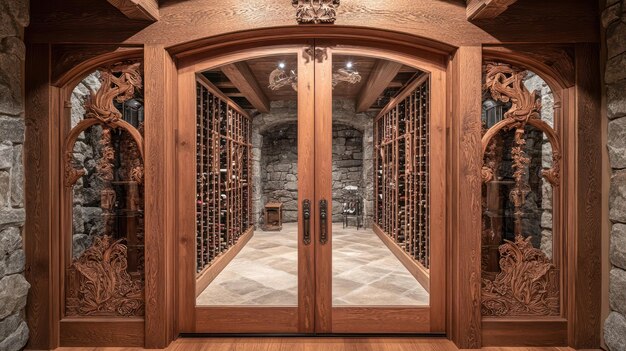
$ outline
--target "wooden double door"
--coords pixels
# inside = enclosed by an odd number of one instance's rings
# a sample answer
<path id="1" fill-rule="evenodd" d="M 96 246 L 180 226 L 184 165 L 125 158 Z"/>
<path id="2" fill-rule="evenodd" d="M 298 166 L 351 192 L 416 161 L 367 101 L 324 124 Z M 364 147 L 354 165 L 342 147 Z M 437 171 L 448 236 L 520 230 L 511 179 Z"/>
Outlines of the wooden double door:
<path id="1" fill-rule="evenodd" d="M 304 44 L 246 50 L 179 66 L 178 75 L 179 122 L 178 129 L 178 293 L 178 329 L 180 333 L 306 334 L 381 333 L 442 334 L 445 330 L 446 268 L 446 134 L 445 63 L 422 55 L 310 41 Z M 201 247 L 213 239 L 199 237 L 200 221 L 216 225 L 211 219 L 199 219 L 199 178 L 211 173 L 210 166 L 199 166 L 202 140 L 217 147 L 220 131 L 201 131 L 199 119 L 206 120 L 205 110 L 218 111 L 221 102 L 225 115 L 238 115 L 245 125 L 228 122 L 225 128 L 239 128 L 249 174 L 220 169 L 224 174 L 216 183 L 216 201 L 233 195 L 220 193 L 219 187 L 237 177 L 247 177 L 247 203 L 232 211 L 222 207 L 230 216 L 247 215 L 237 226 L 241 232 L 225 252 L 199 266 L 202 259 Z M 254 174 L 268 171 L 264 163 L 270 156 L 266 143 L 276 145 L 282 121 L 297 129 L 296 168 L 297 188 L 282 183 L 283 189 L 297 192 L 297 208 L 285 209 L 283 231 L 264 232 L 260 207 L 271 199 L 256 188 L 268 189 L 274 175 Z M 356 190 L 367 204 L 360 204 L 364 227 L 345 232 L 338 216 L 345 204 L 336 194 L 337 166 L 332 160 L 346 151 L 333 145 L 346 137 L 334 134 L 333 125 L 349 125 L 360 134 L 363 154 L 357 171 L 363 173 Z M 236 83 L 237 75 L 259 94 L 266 92 L 268 110 L 252 114 L 231 98 L 214 78 L 220 73 L 232 79 L 226 85 Z M 402 70 L 416 72 L 384 102 L 382 108 L 362 112 L 338 110 L 353 103 L 357 105 L 381 81 L 394 82 L 387 75 L 399 76 Z M 259 268 L 273 259 L 262 259 L 258 265 L 247 259 L 266 249 L 298 266 L 286 268 L 274 282 L 272 270 Z M 389 255 L 381 261 L 395 266 L 386 271 L 375 265 L 379 257 L 371 256 L 366 245 L 359 244 L 368 235 L 378 244 L 377 253 Z M 424 290 L 421 302 L 411 303 L 409 297 L 416 292 L 404 287 L 407 277 Z M 403 300 L 387 299 L 369 303 L 389 291 L 395 291 Z M 339 78 L 355 65 L 348 75 L 359 69 L 360 81 Z M 281 75 L 268 83 L 280 85 L 269 90 L 264 86 L 277 68 Z M 292 228 L 295 243 L 285 244 L 287 228 Z M 224 137 L 224 145 L 235 147 L 237 137 Z M 233 290 L 233 299 L 212 299 Z M 268 62 L 276 62 L 272 73 L 263 68 Z M 343 234 L 341 243 L 334 237 L 340 229 Z M 400 158 L 406 160 L 399 166 L 391 162 Z M 346 241 L 356 245 L 343 251 Z M 418 227 L 427 238 L 417 238 Z M 409 123 L 409 114 L 416 114 L 415 120 Z M 259 136 L 266 144 L 255 144 Z M 254 240 L 266 240 L 257 247 Z M 267 248 L 272 241 L 277 248 Z"/>

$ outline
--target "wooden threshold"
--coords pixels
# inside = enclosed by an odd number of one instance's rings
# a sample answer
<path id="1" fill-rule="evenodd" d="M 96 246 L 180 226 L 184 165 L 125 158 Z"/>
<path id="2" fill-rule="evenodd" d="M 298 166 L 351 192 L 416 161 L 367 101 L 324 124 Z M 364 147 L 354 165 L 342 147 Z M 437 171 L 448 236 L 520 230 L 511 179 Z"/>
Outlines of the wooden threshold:
<path id="1" fill-rule="evenodd" d="M 199 273 L 196 279 L 196 297 L 200 295 L 208 286 L 221 272 L 236 256 L 249 241 L 252 237 L 254 233 L 254 227 L 252 226 L 242 235 L 240 237 L 236 244 L 234 245 L 228 250 L 216 258 L 214 262 L 207 266 L 203 271 Z"/>
<path id="2" fill-rule="evenodd" d="M 410 255 L 403 250 L 374 222 L 373 227 L 374 231 L 383 242 L 398 259 L 416 279 L 429 294 L 430 292 L 430 272 L 418 262 L 413 259 Z"/>

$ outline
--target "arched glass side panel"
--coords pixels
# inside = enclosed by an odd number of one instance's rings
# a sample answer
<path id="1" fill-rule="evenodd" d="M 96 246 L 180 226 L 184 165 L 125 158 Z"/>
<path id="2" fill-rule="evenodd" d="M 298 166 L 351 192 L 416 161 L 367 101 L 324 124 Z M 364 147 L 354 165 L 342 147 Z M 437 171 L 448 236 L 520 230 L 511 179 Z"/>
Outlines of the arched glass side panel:
<path id="1" fill-rule="evenodd" d="M 534 73 L 504 64 L 490 62 L 485 65 L 483 111 L 482 119 L 483 127 L 483 178 L 482 197 L 483 201 L 482 240 L 482 314 L 486 316 L 558 316 L 560 312 L 560 268 L 553 257 L 553 244 L 555 240 L 553 211 L 554 189 L 560 185 L 560 154 L 558 136 L 554 129 L 554 101 L 547 84 Z"/>
<path id="2" fill-rule="evenodd" d="M 144 314 L 144 198 L 143 175 L 143 103 L 140 64 L 124 62 L 99 69 L 82 80 L 72 92 L 71 129 L 66 139 L 64 150 L 65 185 L 71 202 L 71 241 L 70 255 L 65 268 L 65 316 L 140 316 Z"/>

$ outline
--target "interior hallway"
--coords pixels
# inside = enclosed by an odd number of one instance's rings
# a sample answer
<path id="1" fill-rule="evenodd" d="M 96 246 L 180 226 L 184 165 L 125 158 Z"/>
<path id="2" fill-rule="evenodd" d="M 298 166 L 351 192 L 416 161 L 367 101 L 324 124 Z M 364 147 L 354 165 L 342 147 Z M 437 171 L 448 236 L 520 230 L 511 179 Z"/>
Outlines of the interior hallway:
<path id="1" fill-rule="evenodd" d="M 341 223 L 333 223 L 333 305 L 428 305 L 430 296 L 371 229 L 342 228 Z M 281 232 L 267 232 L 256 230 L 251 240 L 217 277 L 197 298 L 197 305 L 297 305 L 297 223 L 285 223 Z"/>

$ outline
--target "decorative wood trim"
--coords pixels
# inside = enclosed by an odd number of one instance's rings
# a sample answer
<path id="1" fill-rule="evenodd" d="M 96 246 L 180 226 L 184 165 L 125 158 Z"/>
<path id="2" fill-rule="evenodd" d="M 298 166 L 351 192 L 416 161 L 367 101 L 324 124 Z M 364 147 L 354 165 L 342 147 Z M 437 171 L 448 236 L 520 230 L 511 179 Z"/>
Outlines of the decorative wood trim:
<path id="1" fill-rule="evenodd" d="M 356 113 L 363 112 L 369 109 L 396 76 L 402 67 L 402 64 L 397 62 L 379 59 L 371 72 L 367 82 L 364 83 L 362 87 L 356 102 Z"/>
<path id="2" fill-rule="evenodd" d="M 175 265 L 176 209 L 176 185 L 175 163 L 177 112 L 178 105 L 176 65 L 162 45 L 146 45 L 144 62 L 145 138 L 145 266 L 146 305 L 145 348 L 164 348 L 176 337 L 175 314 L 175 291 L 177 271 Z"/>
<path id="3" fill-rule="evenodd" d="M 406 268 L 426 291 L 430 293 L 430 275 L 429 271 L 416 261 L 403 250 L 390 238 L 382 230 L 377 224 L 373 224 L 373 230 L 381 240 Z"/>
<path id="4" fill-rule="evenodd" d="M 154 22 L 159 20 L 159 5 L 157 0 L 106 0 L 112 5 L 122 12 L 127 17 L 131 19 L 144 20 Z"/>
<path id="5" fill-rule="evenodd" d="M 563 346 L 567 345 L 567 320 L 562 318 L 528 319 L 517 318 L 513 319 L 491 318 L 487 317 L 482 320 L 482 347 L 505 347 L 509 346 L 513 347 L 546 347 Z"/>
<path id="6" fill-rule="evenodd" d="M 28 349 L 54 349 L 58 347 L 60 310 L 58 304 L 60 300 L 59 283 L 60 271 L 58 257 L 59 238 L 58 229 L 60 213 L 58 204 L 59 196 L 59 188 L 55 186 L 60 180 L 60 170 L 61 158 L 59 126 L 57 113 L 59 109 L 59 91 L 50 83 L 50 63 L 51 55 L 50 46 L 46 44 L 32 44 L 27 47 L 26 53 L 25 136 L 24 148 L 25 202 L 26 221 L 24 226 L 25 276 L 31 286 L 28 293 L 28 302 L 26 306 L 26 318 L 30 329 L 28 345 Z"/>
<path id="7" fill-rule="evenodd" d="M 225 253 L 221 255 L 201 272 L 198 275 L 196 282 L 196 297 L 200 295 L 222 271 L 237 255 L 245 246 L 247 244 L 254 234 L 254 227 L 251 227 L 241 236 L 235 245 L 228 249 Z"/>
<path id="8" fill-rule="evenodd" d="M 367 307 L 336 307 L 332 308 L 333 317 L 332 324 L 332 333 L 427 333 L 431 333 L 430 322 L 431 315 L 429 307 L 385 306 L 369 306 Z"/>
<path id="9" fill-rule="evenodd" d="M 467 0 L 467 5 L 466 9 L 468 22 L 469 21 L 488 19 L 496 18 L 497 17 L 508 9 L 508 7 L 514 4 L 518 0 Z"/>
<path id="10" fill-rule="evenodd" d="M 448 288 L 449 294 L 448 336 L 460 348 L 481 348 L 481 314 L 480 309 L 481 295 L 480 288 L 481 266 L 480 262 L 481 248 L 481 170 L 482 162 L 481 155 L 482 51 L 481 47 L 475 47 L 460 47 L 452 58 L 448 73 L 448 83 L 451 135 L 451 162 L 450 166 L 451 180 L 448 197 L 450 204 L 449 243 L 450 275 Z"/>
<path id="11" fill-rule="evenodd" d="M 60 346 L 65 347 L 101 347 L 105 345 L 108 347 L 144 347 L 144 322 L 143 318 L 91 318 L 65 318 L 60 323 Z"/>
<path id="12" fill-rule="evenodd" d="M 246 62 L 238 62 L 221 67 L 222 71 L 226 76 L 244 96 L 259 112 L 266 113 L 270 112 L 270 101 L 261 88 Z"/>
<path id="13" fill-rule="evenodd" d="M 572 240 L 568 244 L 572 256 L 568 266 L 568 277 L 573 280 L 569 292 L 568 314 L 569 318 L 569 346 L 576 349 L 599 349 L 602 324 L 601 315 L 601 245 L 602 207 L 600 190 L 602 183 L 602 160 L 601 155 L 603 146 L 601 138 L 600 85 L 599 59 L 597 53 L 599 49 L 596 44 L 576 44 L 576 63 L 575 116 L 575 152 L 575 174 L 576 187 L 574 201 L 570 200 L 569 204 L 575 204 L 576 218 L 574 223 Z"/>

